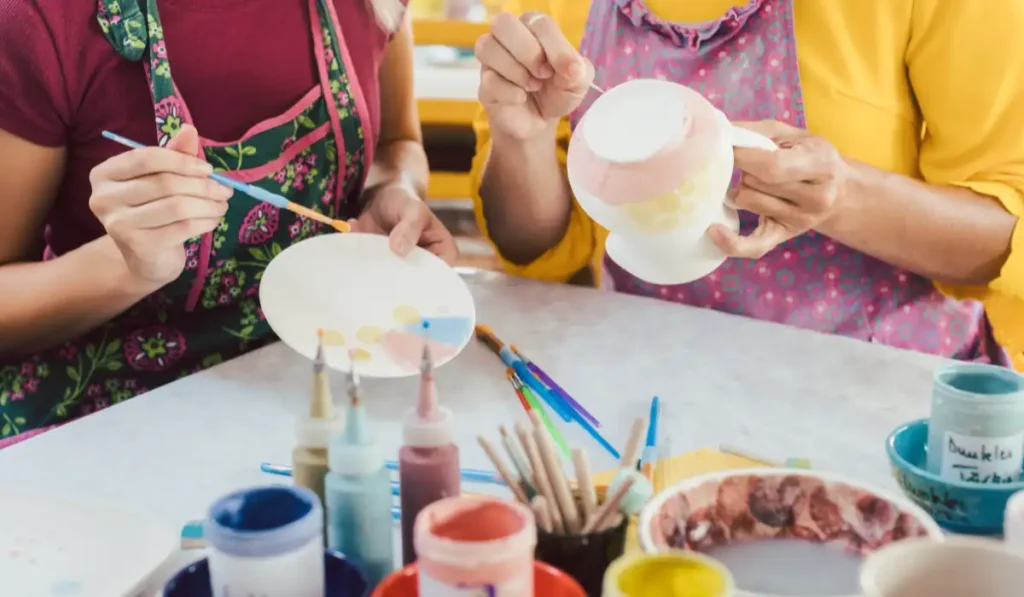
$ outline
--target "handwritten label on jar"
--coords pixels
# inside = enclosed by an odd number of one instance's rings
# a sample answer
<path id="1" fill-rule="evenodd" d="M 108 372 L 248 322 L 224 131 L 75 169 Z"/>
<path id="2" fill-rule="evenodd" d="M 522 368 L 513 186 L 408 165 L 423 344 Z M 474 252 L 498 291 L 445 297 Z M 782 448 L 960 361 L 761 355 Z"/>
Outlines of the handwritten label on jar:
<path id="1" fill-rule="evenodd" d="M 983 484 L 1007 484 L 1019 481 L 1024 460 L 1024 433 L 1001 437 L 975 437 L 947 431 L 943 447 L 941 474 L 942 479 Z"/>
<path id="2" fill-rule="evenodd" d="M 532 588 L 528 585 L 533 582 L 530 574 L 517 575 L 512 578 L 496 584 L 466 584 L 455 581 L 454 583 L 445 582 L 432 578 L 421 569 L 419 576 L 419 597 L 520 597 L 524 595 L 532 594 Z"/>

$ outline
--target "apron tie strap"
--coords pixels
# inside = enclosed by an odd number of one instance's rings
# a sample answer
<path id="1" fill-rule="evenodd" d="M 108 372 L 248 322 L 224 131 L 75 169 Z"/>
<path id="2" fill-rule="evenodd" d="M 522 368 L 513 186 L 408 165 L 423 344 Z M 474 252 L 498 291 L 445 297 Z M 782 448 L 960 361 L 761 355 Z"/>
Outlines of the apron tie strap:
<path id="1" fill-rule="evenodd" d="M 148 47 L 148 28 L 145 15 L 139 6 L 137 0 L 99 0 L 97 19 L 104 35 L 118 54 L 129 60 L 136 62 L 141 60 Z"/>

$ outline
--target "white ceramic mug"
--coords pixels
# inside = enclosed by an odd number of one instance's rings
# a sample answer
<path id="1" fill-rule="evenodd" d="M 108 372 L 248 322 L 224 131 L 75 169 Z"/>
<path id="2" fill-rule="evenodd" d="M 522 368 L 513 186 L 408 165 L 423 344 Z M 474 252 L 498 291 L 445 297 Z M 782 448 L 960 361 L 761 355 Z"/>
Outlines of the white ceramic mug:
<path id="1" fill-rule="evenodd" d="M 605 250 L 618 265 L 640 279 L 656 284 L 677 284 L 691 282 L 715 270 L 726 257 L 706 236 L 707 228 L 716 222 L 738 231 L 738 215 L 724 200 L 733 172 L 733 147 L 774 150 L 778 147 L 767 137 L 731 125 L 725 115 L 696 91 L 673 82 L 654 79 L 632 80 L 611 88 L 595 100 L 577 126 L 569 147 L 567 162 L 568 180 L 581 207 L 599 224 L 611 231 Z"/>
<path id="2" fill-rule="evenodd" d="M 941 542 L 928 539 L 913 539 L 897 542 L 869 556 L 861 569 L 861 589 L 865 597 L 1019 597 L 1024 594 L 1024 553 L 1016 552 L 1000 541 L 969 537 L 953 537 Z"/>

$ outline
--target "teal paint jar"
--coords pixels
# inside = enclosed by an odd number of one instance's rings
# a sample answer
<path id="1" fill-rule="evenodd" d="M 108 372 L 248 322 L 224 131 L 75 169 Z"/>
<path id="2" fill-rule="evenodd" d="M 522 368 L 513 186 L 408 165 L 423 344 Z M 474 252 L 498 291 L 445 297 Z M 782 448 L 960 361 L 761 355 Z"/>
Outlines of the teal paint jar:
<path id="1" fill-rule="evenodd" d="M 942 369 L 935 374 L 933 383 L 932 408 L 928 438 L 927 469 L 948 482 L 987 484 L 1006 484 L 1020 481 L 1024 455 L 1024 377 L 1009 369 L 988 364 L 961 363 Z"/>

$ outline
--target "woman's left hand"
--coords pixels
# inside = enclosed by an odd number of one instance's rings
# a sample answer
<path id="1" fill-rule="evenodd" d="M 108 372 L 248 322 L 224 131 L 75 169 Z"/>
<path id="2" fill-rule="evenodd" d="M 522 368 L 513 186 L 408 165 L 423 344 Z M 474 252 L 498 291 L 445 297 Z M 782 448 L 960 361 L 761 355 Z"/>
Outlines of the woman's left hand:
<path id="1" fill-rule="evenodd" d="M 408 185 L 398 182 L 382 184 L 365 191 L 362 200 L 365 206 L 358 218 L 349 221 L 353 231 L 358 232 L 388 235 L 391 249 L 400 255 L 406 255 L 414 246 L 418 245 L 433 253 L 450 265 L 454 264 L 458 253 L 455 241 L 452 235 L 422 199 Z"/>
<path id="2" fill-rule="evenodd" d="M 736 123 L 736 125 L 769 137 L 780 147 L 774 151 L 744 148 L 734 148 L 735 165 L 742 175 L 739 184 L 730 190 L 728 197 L 734 207 L 760 215 L 758 227 L 749 235 L 743 236 L 718 223 L 708 228 L 708 234 L 718 247 L 730 257 L 758 259 L 780 244 L 818 226 L 832 216 L 844 195 L 849 167 L 833 145 L 825 139 L 776 121 L 762 121 L 753 123 Z"/>

